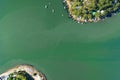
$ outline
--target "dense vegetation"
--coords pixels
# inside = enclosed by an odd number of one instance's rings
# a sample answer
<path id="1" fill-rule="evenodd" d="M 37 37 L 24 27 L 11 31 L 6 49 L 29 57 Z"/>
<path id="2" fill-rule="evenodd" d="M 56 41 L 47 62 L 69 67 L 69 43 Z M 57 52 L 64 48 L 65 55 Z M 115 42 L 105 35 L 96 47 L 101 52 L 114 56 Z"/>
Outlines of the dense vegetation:
<path id="1" fill-rule="evenodd" d="M 71 3 L 70 14 L 75 16 L 78 17 L 82 17 L 80 18 L 88 20 L 91 19 L 99 19 L 107 17 L 110 17 L 112 14 L 113 13 L 119 12 L 120 10 L 120 0 L 69 0 Z"/>
<path id="2" fill-rule="evenodd" d="M 34 80 L 29 74 L 24 71 L 18 71 L 20 72 L 11 73 L 7 79 L 8 80 Z"/>

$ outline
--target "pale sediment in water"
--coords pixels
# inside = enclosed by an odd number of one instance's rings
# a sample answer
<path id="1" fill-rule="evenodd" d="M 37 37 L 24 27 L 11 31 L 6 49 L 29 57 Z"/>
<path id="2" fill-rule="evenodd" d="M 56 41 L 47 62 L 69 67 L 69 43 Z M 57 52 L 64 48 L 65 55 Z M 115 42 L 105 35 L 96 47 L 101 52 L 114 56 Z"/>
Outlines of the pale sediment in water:
<path id="1" fill-rule="evenodd" d="M 39 71 L 38 71 L 31 65 L 21 64 L 23 65 L 19 65 L 13 68 L 8 70 L 8 71 L 5 72 L 0 75 L 0 79 L 5 80 L 7 80 L 8 76 L 12 73 L 20 71 L 24 71 L 28 73 L 34 80 L 46 80 L 45 75 Z"/>

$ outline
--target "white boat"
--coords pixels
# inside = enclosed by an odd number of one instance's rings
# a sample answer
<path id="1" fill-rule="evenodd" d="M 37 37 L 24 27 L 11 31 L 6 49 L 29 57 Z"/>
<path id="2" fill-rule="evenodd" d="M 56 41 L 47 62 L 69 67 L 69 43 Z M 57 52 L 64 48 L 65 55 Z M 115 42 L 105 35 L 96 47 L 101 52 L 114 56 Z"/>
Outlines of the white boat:
<path id="1" fill-rule="evenodd" d="M 55 11 L 53 8 L 52 10 L 53 14 Z"/>
<path id="2" fill-rule="evenodd" d="M 48 8 L 47 4 L 46 6 L 45 4 L 45 8 Z"/>

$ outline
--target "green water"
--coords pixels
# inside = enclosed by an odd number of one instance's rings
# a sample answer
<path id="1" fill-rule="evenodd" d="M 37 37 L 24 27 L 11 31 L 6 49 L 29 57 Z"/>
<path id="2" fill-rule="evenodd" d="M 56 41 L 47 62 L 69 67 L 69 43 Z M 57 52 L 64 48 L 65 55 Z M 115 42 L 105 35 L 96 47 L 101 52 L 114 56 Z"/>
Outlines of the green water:
<path id="1" fill-rule="evenodd" d="M 120 76 L 120 41 L 120 14 L 118 14 L 109 19 L 106 20 L 98 23 L 92 23 L 81 25 L 83 24 L 78 24 L 69 19 L 66 11 L 63 7 L 62 0 L 7 0 L 0 0 L 0 73 L 1 73 L 14 66 L 19 64 L 23 64 L 25 63 L 34 65 L 37 69 L 42 71 L 46 76 L 48 80 L 103 80 L 119 80 Z M 44 8 L 45 5 L 49 5 L 47 9 Z M 54 11 L 56 12 L 52 13 L 52 9 L 56 10 Z"/>

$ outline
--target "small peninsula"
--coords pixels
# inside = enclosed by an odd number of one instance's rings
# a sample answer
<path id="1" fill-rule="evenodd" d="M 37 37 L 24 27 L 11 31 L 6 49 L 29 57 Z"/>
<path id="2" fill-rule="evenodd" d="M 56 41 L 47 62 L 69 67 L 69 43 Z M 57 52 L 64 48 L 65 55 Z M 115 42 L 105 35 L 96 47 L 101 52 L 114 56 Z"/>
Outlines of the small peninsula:
<path id="1" fill-rule="evenodd" d="M 83 23 L 88 22 L 97 22 L 101 20 L 103 20 L 108 17 L 111 17 L 112 15 L 118 13 L 116 12 L 120 12 L 120 0 L 65 0 L 62 2 L 64 2 L 67 8 L 69 15 L 71 18 L 79 23 L 79 22 Z"/>
<path id="2" fill-rule="evenodd" d="M 11 69 L 10 69 L 6 72 L 0 75 L 0 80 L 46 80 L 45 76 L 40 72 L 38 71 L 31 65 L 21 64 L 23 65 L 19 65 Z"/>

